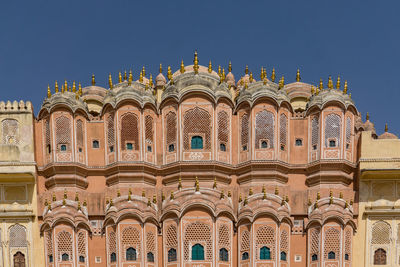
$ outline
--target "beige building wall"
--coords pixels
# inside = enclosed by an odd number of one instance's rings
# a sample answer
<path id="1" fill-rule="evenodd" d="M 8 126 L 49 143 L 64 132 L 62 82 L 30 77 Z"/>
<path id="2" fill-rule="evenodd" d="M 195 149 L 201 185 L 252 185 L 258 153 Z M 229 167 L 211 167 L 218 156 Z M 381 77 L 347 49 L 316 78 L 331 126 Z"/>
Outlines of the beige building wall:
<path id="1" fill-rule="evenodd" d="M 354 257 L 353 262 L 360 266 L 377 266 L 377 261 L 381 261 L 380 266 L 400 266 L 400 250 L 399 246 L 400 242 L 400 199 L 400 140 L 396 139 L 392 139 L 394 136 L 388 133 L 383 134 L 377 139 L 373 138 L 371 130 L 362 133 L 361 143 L 359 197 L 359 206 L 358 229 L 354 239 L 353 253 Z"/>
<path id="2" fill-rule="evenodd" d="M 43 255 L 43 245 L 40 235 L 37 217 L 36 163 L 34 157 L 33 111 L 31 103 L 22 101 L 18 102 L 0 102 L 0 240 L 0 266 L 5 267 L 14 266 L 14 257 L 18 257 L 18 260 L 25 261 L 26 266 L 44 266 Z"/>

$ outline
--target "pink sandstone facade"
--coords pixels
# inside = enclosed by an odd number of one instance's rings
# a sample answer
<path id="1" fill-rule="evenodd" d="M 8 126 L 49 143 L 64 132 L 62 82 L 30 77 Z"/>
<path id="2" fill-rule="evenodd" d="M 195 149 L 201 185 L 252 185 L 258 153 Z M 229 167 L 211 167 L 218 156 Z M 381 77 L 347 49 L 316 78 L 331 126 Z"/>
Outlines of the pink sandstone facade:
<path id="1" fill-rule="evenodd" d="M 95 85 L 94 76 L 91 85 L 83 88 L 64 85 L 54 93 L 49 92 L 34 123 L 35 135 L 35 155 L 37 164 L 38 209 L 40 229 L 44 242 L 45 265 L 49 267 L 118 266 L 124 267 L 141 266 L 203 266 L 272 266 L 281 267 L 357 266 L 352 260 L 352 241 L 357 227 L 356 180 L 360 133 L 363 127 L 360 115 L 347 91 L 347 84 L 341 87 L 339 78 L 334 87 L 331 79 L 317 88 L 301 82 L 299 72 L 295 83 L 285 84 L 283 78 L 275 84 L 275 72 L 268 79 L 264 69 L 258 82 L 246 68 L 246 74 L 236 81 L 231 70 L 216 72 L 209 67 L 199 66 L 196 55 L 193 66 L 183 66 L 173 74 L 169 67 L 166 79 L 161 72 L 154 80 L 142 71 L 139 80 L 134 81 L 131 75 L 120 75 L 117 83 L 113 84 L 111 78 L 107 89 Z"/>

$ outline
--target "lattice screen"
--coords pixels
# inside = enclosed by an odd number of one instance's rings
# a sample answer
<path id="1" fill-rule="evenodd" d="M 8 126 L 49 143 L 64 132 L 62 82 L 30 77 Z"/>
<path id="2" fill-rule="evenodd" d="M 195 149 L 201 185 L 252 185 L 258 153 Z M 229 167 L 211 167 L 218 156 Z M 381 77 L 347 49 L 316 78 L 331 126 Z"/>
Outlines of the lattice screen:
<path id="1" fill-rule="evenodd" d="M 147 232 L 146 237 L 146 248 L 147 252 L 146 250 L 147 254 L 149 252 L 153 252 L 151 253 L 155 254 L 155 236 L 153 232 Z"/>
<path id="2" fill-rule="evenodd" d="M 151 144 L 152 144 L 154 140 L 153 139 L 153 134 L 154 136 L 153 129 L 153 118 L 149 115 L 148 114 L 145 118 L 145 137 L 146 143 Z"/>
<path id="3" fill-rule="evenodd" d="M 171 111 L 166 115 L 166 141 L 167 147 L 171 144 L 176 144 L 177 128 L 176 113 Z"/>
<path id="4" fill-rule="evenodd" d="M 204 134 L 204 149 L 211 149 L 211 115 L 205 110 L 198 107 L 194 107 L 196 108 L 189 110 L 185 112 L 184 117 L 183 133 L 184 133 L 183 139 L 184 147 L 186 150 L 190 149 L 190 140 L 189 134 Z"/>
<path id="5" fill-rule="evenodd" d="M 351 140 L 351 121 L 350 117 L 347 117 L 346 122 L 346 143 L 349 144 L 350 144 Z"/>
<path id="6" fill-rule="evenodd" d="M 229 138 L 229 117 L 227 112 L 225 111 L 220 111 L 218 114 L 218 141 L 223 143 L 226 145 L 228 144 Z"/>
<path id="7" fill-rule="evenodd" d="M 249 138 L 249 117 L 247 113 L 246 113 L 242 115 L 241 120 L 241 143 L 243 149 L 243 146 L 247 146 L 248 148 Z"/>
<path id="8" fill-rule="evenodd" d="M 18 130 L 18 123 L 16 120 L 12 119 L 4 119 L 2 122 L 3 142 L 3 144 L 17 144 L 19 143 Z"/>
<path id="9" fill-rule="evenodd" d="M 311 142 L 312 146 L 317 145 L 318 147 L 319 141 L 319 119 L 318 117 L 314 117 L 311 122 L 312 131 L 312 135 Z"/>
<path id="10" fill-rule="evenodd" d="M 372 228 L 372 235 L 371 244 L 390 244 L 391 229 L 390 225 L 385 222 L 381 221 L 379 221 L 374 224 Z"/>
<path id="11" fill-rule="evenodd" d="M 83 121 L 79 119 L 76 123 L 76 136 L 77 144 L 78 148 L 83 148 L 84 140 L 84 134 Z"/>
<path id="12" fill-rule="evenodd" d="M 51 146 L 51 138 L 50 127 L 50 123 L 49 119 L 46 119 L 45 122 L 45 144 L 47 148 L 50 144 Z"/>
<path id="13" fill-rule="evenodd" d="M 271 259 L 275 259 L 275 241 L 276 239 L 275 234 L 275 230 L 270 226 L 262 226 L 257 230 L 256 235 L 256 249 L 258 252 L 261 247 L 266 246 L 270 249 L 271 253 Z M 259 255 L 257 252 L 257 259 L 259 259 Z"/>
<path id="14" fill-rule="evenodd" d="M 287 142 L 287 116 L 285 114 L 281 114 L 280 117 L 280 144 L 282 144 L 286 146 Z"/>
<path id="15" fill-rule="evenodd" d="M 325 143 L 326 147 L 329 147 L 329 140 L 332 139 L 336 139 L 337 145 L 338 147 L 340 144 L 340 136 L 341 128 L 341 119 L 339 115 L 335 114 L 330 114 L 326 117 L 325 122 Z"/>
<path id="16" fill-rule="evenodd" d="M 78 234 L 78 256 L 84 256 L 86 259 L 86 236 L 84 232 L 82 231 L 81 230 Z"/>
<path id="17" fill-rule="evenodd" d="M 114 119 L 114 114 L 109 114 L 106 120 L 107 124 L 107 142 L 109 147 L 114 146 L 115 142 L 115 136 Z"/>
<path id="18" fill-rule="evenodd" d="M 133 149 L 135 150 L 139 150 L 139 134 L 138 119 L 136 115 L 131 113 L 124 114 L 121 120 L 121 146 L 122 150 L 126 150 L 126 143 L 131 142 L 133 143 Z"/>
<path id="19" fill-rule="evenodd" d="M 60 232 L 59 232 L 57 236 L 57 246 L 58 258 L 60 262 L 61 260 L 61 255 L 65 253 L 67 253 L 69 256 L 70 261 L 73 257 L 72 258 L 73 252 L 72 241 L 72 237 L 70 233 L 64 230 Z"/>
<path id="20" fill-rule="evenodd" d="M 286 230 L 282 230 L 280 236 L 280 251 L 284 251 L 284 252 L 288 253 L 289 249 L 289 236 L 287 231 Z"/>
<path id="21" fill-rule="evenodd" d="M 212 260 L 213 256 L 212 239 L 210 226 L 204 223 L 200 222 L 194 222 L 186 227 L 184 237 L 184 257 L 186 261 L 190 259 L 189 250 L 189 246 L 190 242 L 193 246 L 195 242 L 204 242 L 206 243 L 205 250 L 205 256 L 206 260 Z"/>
<path id="22" fill-rule="evenodd" d="M 122 243 L 125 249 L 129 247 L 132 247 L 136 249 L 137 253 L 137 255 L 140 255 L 141 247 L 141 238 L 139 230 L 135 229 L 137 228 L 130 227 L 126 227 L 122 232 Z"/>
<path id="23" fill-rule="evenodd" d="M 220 225 L 218 232 L 218 244 L 219 248 L 224 248 L 228 250 L 229 252 L 231 243 L 230 238 L 230 233 L 229 228 L 227 225 L 223 224 L 224 225 Z"/>
<path id="24" fill-rule="evenodd" d="M 56 140 L 57 146 L 61 144 L 66 144 L 67 146 L 67 150 L 70 150 L 71 136 L 71 126 L 70 119 L 67 117 L 62 115 L 56 119 Z"/>
<path id="25" fill-rule="evenodd" d="M 169 225 L 166 232 L 166 247 L 169 248 L 175 248 L 178 246 L 177 231 L 176 226 L 172 225 Z"/>
<path id="26" fill-rule="evenodd" d="M 113 253 L 117 253 L 116 248 L 116 233 L 113 231 L 109 231 L 108 234 L 108 241 L 109 255 L 111 255 Z"/>
<path id="27" fill-rule="evenodd" d="M 314 228 L 310 230 L 310 242 L 311 240 L 310 249 L 310 255 L 316 254 L 317 255 L 321 254 L 319 253 L 320 233 L 320 229 L 318 228 Z"/>
<path id="28" fill-rule="evenodd" d="M 12 226 L 9 231 L 9 241 L 10 247 L 23 247 L 27 246 L 26 233 L 26 229 L 24 226 L 17 224 L 16 224 Z"/>
<path id="29" fill-rule="evenodd" d="M 262 111 L 256 114 L 256 136 L 255 145 L 257 149 L 260 148 L 260 140 L 268 140 L 268 144 L 270 148 L 274 148 L 274 117 L 273 113 L 265 110 Z"/>
<path id="30" fill-rule="evenodd" d="M 345 254 L 348 254 L 349 256 L 349 260 L 351 260 L 351 247 L 352 233 L 351 229 L 347 229 L 345 232 L 345 245 L 344 243 L 345 247 Z"/>
<path id="31" fill-rule="evenodd" d="M 242 232 L 241 239 L 241 253 L 245 252 L 249 252 L 250 250 L 250 232 L 246 230 Z"/>
<path id="32" fill-rule="evenodd" d="M 45 234 L 46 240 L 47 256 L 53 255 L 53 243 L 51 231 L 46 231 Z"/>
<path id="33" fill-rule="evenodd" d="M 324 258 L 328 260 L 328 253 L 332 251 L 336 254 L 335 255 L 336 259 L 340 259 L 340 242 L 341 244 L 340 232 L 338 229 L 331 227 L 326 230 L 325 229 L 324 244 Z"/>

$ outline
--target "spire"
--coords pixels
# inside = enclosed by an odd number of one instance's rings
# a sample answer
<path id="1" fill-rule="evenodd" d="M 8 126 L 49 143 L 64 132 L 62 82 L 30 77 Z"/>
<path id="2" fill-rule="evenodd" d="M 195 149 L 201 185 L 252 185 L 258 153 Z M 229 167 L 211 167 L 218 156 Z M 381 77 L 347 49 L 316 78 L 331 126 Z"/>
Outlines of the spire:
<path id="1" fill-rule="evenodd" d="M 140 72 L 139 81 L 141 84 L 143 81 L 143 76 L 144 76 L 143 74 L 143 70 Z"/>
<path id="2" fill-rule="evenodd" d="M 73 93 L 76 93 L 76 85 L 75 81 L 73 81 L 72 90 Z"/>
<path id="3" fill-rule="evenodd" d="M 254 79 L 253 80 L 253 76 L 252 72 L 250 72 L 249 79 L 250 83 L 252 83 Z"/>
<path id="4" fill-rule="evenodd" d="M 66 79 L 64 82 L 64 92 L 68 91 L 68 84 Z"/>
<path id="5" fill-rule="evenodd" d="M 212 73 L 212 63 L 210 59 L 208 67 L 208 72 L 211 73 Z"/>
<path id="6" fill-rule="evenodd" d="M 370 119 L 369 112 L 367 112 L 366 115 L 366 120 L 368 121 Z"/>
<path id="7" fill-rule="evenodd" d="M 339 91 L 340 87 L 340 76 L 338 76 L 336 84 L 336 89 L 338 89 Z"/>
<path id="8" fill-rule="evenodd" d="M 142 70 L 142 74 L 144 78 L 146 75 L 145 67 L 143 65 Z"/>
<path id="9" fill-rule="evenodd" d="M 59 91 L 58 83 L 56 79 L 55 84 L 55 93 L 58 93 Z"/>
<path id="10" fill-rule="evenodd" d="M 273 68 L 271 75 L 271 81 L 274 82 L 275 82 L 275 77 L 276 79 L 275 73 L 275 69 Z"/>
<path id="11" fill-rule="evenodd" d="M 225 71 L 223 67 L 221 77 L 222 82 L 226 80 L 225 79 L 226 75 L 225 77 Z"/>
<path id="12" fill-rule="evenodd" d="M 82 87 L 80 81 L 78 84 L 78 92 L 79 96 L 82 96 Z"/>
<path id="13" fill-rule="evenodd" d="M 132 70 L 129 71 L 128 85 L 131 85 L 133 80 Z"/>
<path id="14" fill-rule="evenodd" d="M 51 92 L 49 84 L 48 83 L 47 93 L 47 97 L 50 98 L 51 96 Z"/>
<path id="15" fill-rule="evenodd" d="M 231 62 L 229 62 L 228 69 L 228 73 L 231 72 L 232 72 L 232 66 Z"/>
<path id="16" fill-rule="evenodd" d="M 222 74 L 221 71 L 221 67 L 219 64 L 218 69 L 218 75 L 220 78 Z"/>
<path id="17" fill-rule="evenodd" d="M 248 65 L 246 65 L 245 70 L 245 71 L 246 76 L 249 72 Z"/>
<path id="18" fill-rule="evenodd" d="M 195 73 L 197 74 L 199 70 L 198 59 L 197 51 L 195 51 L 194 58 L 194 64 L 193 68 Z"/>
<path id="19" fill-rule="evenodd" d="M 345 94 L 347 94 L 348 89 L 347 80 L 345 80 L 343 92 Z"/>
<path id="20" fill-rule="evenodd" d="M 385 127 L 385 132 L 388 132 L 388 124 L 386 122 Z"/>
<path id="21" fill-rule="evenodd" d="M 245 82 L 244 87 L 246 90 L 248 88 L 248 84 L 246 80 Z"/>
<path id="22" fill-rule="evenodd" d="M 173 77 L 172 73 L 171 68 L 172 67 L 168 66 L 167 77 L 171 84 L 173 84 Z"/>
<path id="23" fill-rule="evenodd" d="M 315 93 L 315 89 L 313 85 L 311 85 L 311 94 L 314 95 Z"/>
<path id="24" fill-rule="evenodd" d="M 274 191 L 275 195 L 279 195 L 279 190 L 277 186 L 275 188 L 275 193 Z"/>
<path id="25" fill-rule="evenodd" d="M 184 63 L 182 59 L 180 67 L 180 73 L 184 73 L 185 71 Z"/>
<path id="26" fill-rule="evenodd" d="M 331 76 L 329 76 L 328 81 L 328 87 L 329 89 L 333 89 L 333 82 Z"/>
<path id="27" fill-rule="evenodd" d="M 161 74 L 163 70 L 162 68 L 162 64 L 160 62 L 159 71 L 160 75 Z"/>
<path id="28" fill-rule="evenodd" d="M 213 189 L 216 189 L 217 188 L 217 184 L 216 177 L 214 177 Z"/>
<path id="29" fill-rule="evenodd" d="M 198 192 L 199 190 L 199 181 L 197 176 L 196 175 L 195 186 L 195 191 Z"/>
<path id="30" fill-rule="evenodd" d="M 301 79 L 300 74 L 299 68 L 298 70 L 297 68 L 296 81 L 296 82 L 300 82 Z"/>
<path id="31" fill-rule="evenodd" d="M 264 78 L 264 69 L 265 68 L 261 67 L 260 78 L 260 80 L 263 80 Z"/>
<path id="32" fill-rule="evenodd" d="M 62 83 L 61 88 L 61 93 L 64 93 L 64 85 Z"/>
<path id="33" fill-rule="evenodd" d="M 319 89 L 322 90 L 323 88 L 323 82 L 321 77 L 319 84 Z"/>
<path id="34" fill-rule="evenodd" d="M 124 81 L 127 81 L 127 73 L 125 69 L 124 74 L 124 78 L 123 76 Z"/>
<path id="35" fill-rule="evenodd" d="M 110 72 L 108 80 L 109 84 L 109 88 L 112 89 L 113 88 L 112 77 Z"/>
<path id="36" fill-rule="evenodd" d="M 149 86 L 152 87 L 153 85 L 153 81 L 152 74 L 150 74 L 149 81 Z"/>
<path id="37" fill-rule="evenodd" d="M 91 80 L 92 86 L 95 86 L 96 82 L 95 81 L 95 76 L 96 75 L 92 74 L 92 82 Z"/>
<path id="38" fill-rule="evenodd" d="M 119 73 L 118 80 L 120 84 L 122 81 L 122 75 L 120 70 Z"/>

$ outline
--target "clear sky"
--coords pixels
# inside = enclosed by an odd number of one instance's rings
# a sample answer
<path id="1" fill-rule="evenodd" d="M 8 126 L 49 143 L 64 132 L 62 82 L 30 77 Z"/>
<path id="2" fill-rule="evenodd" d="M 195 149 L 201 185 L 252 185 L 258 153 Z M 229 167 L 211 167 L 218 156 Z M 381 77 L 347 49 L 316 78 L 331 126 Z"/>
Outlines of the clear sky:
<path id="1" fill-rule="evenodd" d="M 54 91 L 54 81 L 81 81 L 84 87 L 90 84 L 91 74 L 95 73 L 98 86 L 106 86 L 108 73 L 112 73 L 115 81 L 119 70 L 133 69 L 136 80 L 142 65 L 146 67 L 147 73 L 157 74 L 159 63 L 178 69 L 181 59 L 188 64 L 192 63 L 194 49 L 198 50 L 200 64 L 207 65 L 210 58 L 215 66 L 219 64 L 226 67 L 231 60 L 236 79 L 243 74 L 246 63 L 258 79 L 261 66 L 266 67 L 268 76 L 274 66 L 279 77 L 284 74 L 286 83 L 295 81 L 296 69 L 300 68 L 302 81 L 317 84 L 322 77 L 325 85 L 330 74 L 335 80 L 339 73 L 343 81 L 348 79 L 349 91 L 364 119 L 368 110 L 379 134 L 383 132 L 385 122 L 389 123 L 389 131 L 399 135 L 400 131 L 399 101 L 400 61 L 400 1 L 339 0 L 333 1 L 318 0 L 290 1 L 286 0 L 266 1 L 177 1 L 130 1 L 126 0 L 92 1 L 38 1 L 1 1 L 0 10 L 0 100 L 29 100 L 33 102 L 37 115 L 47 90 L 47 83 Z"/>

